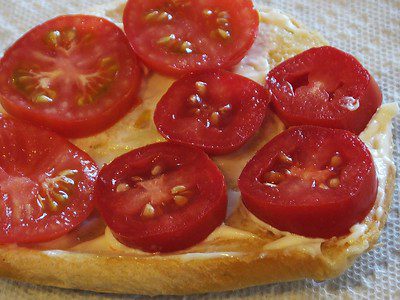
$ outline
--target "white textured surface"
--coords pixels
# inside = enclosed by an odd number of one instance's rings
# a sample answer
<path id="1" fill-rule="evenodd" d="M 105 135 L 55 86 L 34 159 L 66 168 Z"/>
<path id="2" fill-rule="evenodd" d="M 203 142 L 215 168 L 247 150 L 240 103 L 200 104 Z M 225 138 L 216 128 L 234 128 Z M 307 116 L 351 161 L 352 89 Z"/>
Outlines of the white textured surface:
<path id="1" fill-rule="evenodd" d="M 385 102 L 392 102 L 400 100 L 400 0 L 334 0 L 330 1 L 318 0 L 267 0 L 265 2 L 294 16 L 309 27 L 320 31 L 331 44 L 355 55 L 374 75 L 383 91 Z M 387 226 L 381 237 L 379 247 L 358 259 L 355 265 L 339 278 L 321 283 L 306 280 L 290 283 L 272 285 L 247 289 L 235 292 L 205 295 L 197 297 L 201 299 L 274 298 L 284 299 L 301 298 L 321 298 L 400 299 L 400 225 L 399 194 L 398 188 L 395 193 L 393 206 L 390 213 Z M 80 1 L 76 0 L 0 0 L 0 53 L 25 31 L 37 24 L 59 14 L 66 13 L 85 13 L 85 8 L 111 1 L 103 0 Z M 144 297 L 107 295 L 34 286 L 0 279 L 0 299 L 118 299 L 123 298 L 132 299 Z M 395 141 L 398 150 L 400 139 L 400 121 L 398 117 L 395 121 L 396 134 Z M 398 153 L 395 149 L 396 163 L 399 167 Z M 399 178 L 395 183 L 399 187 Z"/>

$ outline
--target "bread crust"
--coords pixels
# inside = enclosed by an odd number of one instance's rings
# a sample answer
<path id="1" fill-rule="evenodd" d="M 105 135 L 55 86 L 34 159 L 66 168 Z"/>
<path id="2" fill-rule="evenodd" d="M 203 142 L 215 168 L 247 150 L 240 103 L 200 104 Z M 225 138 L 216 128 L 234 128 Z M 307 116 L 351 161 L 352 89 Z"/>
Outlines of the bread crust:
<path id="1" fill-rule="evenodd" d="M 299 251 L 287 252 L 278 251 L 260 255 L 262 249 L 256 249 L 252 252 L 235 255 L 223 254 L 189 258 L 183 255 L 136 257 L 132 256 L 113 256 L 77 253 L 62 251 L 43 251 L 14 247 L 6 247 L 0 248 L 0 276 L 36 284 L 56 287 L 114 293 L 126 293 L 148 295 L 179 295 L 232 290 L 258 285 L 280 282 L 291 281 L 308 278 L 320 281 L 338 276 L 351 266 L 354 261 L 360 254 L 349 254 L 347 250 L 348 246 L 343 247 L 334 244 L 326 255 L 313 255 Z M 367 233 L 355 242 L 361 245 L 368 240 L 370 250 L 374 246 L 385 223 L 392 199 L 395 183 L 395 167 L 390 165 L 385 188 L 385 198 L 383 203 L 384 215 L 380 221 L 378 227 L 369 226 Z"/>

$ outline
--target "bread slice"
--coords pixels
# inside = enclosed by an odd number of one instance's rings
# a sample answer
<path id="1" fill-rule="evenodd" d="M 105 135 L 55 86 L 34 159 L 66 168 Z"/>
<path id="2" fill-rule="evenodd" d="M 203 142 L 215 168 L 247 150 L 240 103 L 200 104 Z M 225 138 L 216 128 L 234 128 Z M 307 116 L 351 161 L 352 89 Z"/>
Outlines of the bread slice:
<path id="1" fill-rule="evenodd" d="M 207 240 L 194 247 L 178 253 L 163 255 L 148 255 L 134 249 L 130 249 L 116 242 L 108 230 L 94 242 L 90 241 L 74 247 L 51 247 L 47 250 L 11 245 L 0 246 L 0 276 L 37 284 L 67 288 L 116 293 L 127 293 L 147 295 L 179 295 L 231 290 L 257 285 L 308 278 L 322 280 L 338 276 L 348 268 L 358 256 L 374 246 L 386 221 L 394 189 L 395 171 L 392 155 L 391 120 L 397 112 L 397 106 L 393 104 L 384 106 L 379 110 L 361 137 L 371 150 L 378 171 L 379 185 L 377 201 L 371 212 L 362 223 L 354 226 L 348 236 L 327 240 L 306 238 L 277 230 L 258 220 L 240 204 L 221 227 L 216 230 Z M 267 24 L 272 45 L 268 52 L 268 64 L 272 67 L 284 60 L 308 48 L 325 44 L 325 40 L 317 33 L 308 30 L 291 18 L 277 11 L 260 7 L 261 16 Z M 98 14 L 119 20 L 124 6 L 123 0 L 96 10 Z M 280 122 L 272 114 L 270 122 Z"/>

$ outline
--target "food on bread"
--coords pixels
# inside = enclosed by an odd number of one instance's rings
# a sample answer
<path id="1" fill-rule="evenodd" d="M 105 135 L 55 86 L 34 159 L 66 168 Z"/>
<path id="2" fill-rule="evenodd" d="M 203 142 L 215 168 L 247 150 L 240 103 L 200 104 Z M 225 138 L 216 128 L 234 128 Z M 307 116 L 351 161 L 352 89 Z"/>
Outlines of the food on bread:
<path id="1" fill-rule="evenodd" d="M 219 226 L 223 223 L 226 214 L 227 200 L 225 181 L 221 172 L 206 154 L 200 149 L 167 142 L 149 145 L 132 151 L 116 159 L 101 170 L 95 192 L 98 208 L 104 219 L 116 238 L 122 243 L 131 247 L 154 253 L 165 252 L 171 252 L 185 249 L 202 241 Z"/>
<path id="2" fill-rule="evenodd" d="M 178 76 L 190 72 L 221 67 L 226 68 L 236 65 L 245 55 L 247 51 L 252 45 L 256 37 L 259 20 L 258 15 L 251 0 L 190 1 L 184 0 L 165 1 L 161 0 L 151 1 L 141 0 L 127 1 L 123 17 L 124 29 L 133 48 L 145 64 L 154 70 L 166 75 Z"/>
<path id="3" fill-rule="evenodd" d="M 8 116 L 0 115 L 0 169 L 1 219 L 0 243 L 37 243 L 54 239 L 66 234 L 88 218 L 94 208 L 93 192 L 98 169 L 94 161 L 85 153 L 66 140 L 47 130 L 38 128 Z"/>
<path id="4" fill-rule="evenodd" d="M 351 226 L 363 220 L 367 216 L 375 202 L 377 191 L 377 181 L 375 169 L 371 154 L 363 142 L 355 135 L 345 130 L 333 129 L 315 126 L 299 126 L 290 128 L 274 138 L 261 149 L 257 153 L 246 166 L 240 176 L 238 183 L 241 192 L 244 205 L 255 215 L 266 223 L 280 230 L 289 232 L 308 237 L 328 239 L 349 234 Z"/>
<path id="5" fill-rule="evenodd" d="M 138 103 L 137 95 L 140 86 L 141 72 L 135 55 L 123 31 L 110 21 L 94 16 L 70 15 L 57 17 L 34 28 L 23 36 L 5 52 L 0 65 L 0 101 L 5 110 L 12 115 L 38 125 L 47 127 L 67 137 L 79 137 L 92 135 L 109 127 L 116 122 Z"/>
<path id="6" fill-rule="evenodd" d="M 330 46 L 325 46 L 308 50 L 286 61 L 275 68 L 268 75 L 266 84 L 273 94 L 273 106 L 277 114 L 288 126 L 308 124 L 333 128 L 339 128 L 348 130 L 358 134 L 364 129 L 377 109 L 382 103 L 382 94 L 375 80 L 363 66 L 351 55 Z"/>
<path id="7" fill-rule="evenodd" d="M 230 153 L 244 145 L 258 130 L 263 123 L 270 98 L 266 90 L 259 84 L 239 75 L 224 70 L 212 70 L 203 72 L 195 72 L 181 78 L 172 85 L 157 104 L 154 114 L 154 122 L 159 132 L 167 139 L 176 142 L 196 146 L 213 155 Z"/>
<path id="8" fill-rule="evenodd" d="M 146 252 L 123 244 L 116 239 L 110 227 L 104 225 L 95 214 L 73 231 L 57 240 L 42 244 L 7 244 L 0 247 L 0 275 L 40 284 L 118 293 L 132 293 L 153 295 L 162 294 L 186 294 L 236 289 L 254 285 L 307 278 L 322 280 L 337 276 L 350 266 L 356 257 L 373 247 L 385 222 L 393 191 L 395 171 L 392 156 L 391 120 L 397 113 L 397 104 L 388 104 L 380 107 L 360 136 L 371 152 L 378 180 L 377 194 L 372 208 L 365 218 L 351 227 L 349 234 L 328 239 L 306 237 L 275 228 L 254 216 L 241 202 L 236 181 L 244 167 L 257 151 L 274 137 L 285 130 L 285 126 L 275 114 L 268 112 L 257 134 L 238 150 L 232 153 L 212 158 L 226 178 L 229 203 L 225 223 L 217 228 L 203 241 L 189 248 L 166 254 Z M 173 80 L 150 72 L 145 80 L 141 96 L 143 102 L 112 127 L 94 136 L 73 140 L 77 146 L 88 153 L 102 166 L 124 153 L 163 140 L 151 120 L 151 116 L 158 101 L 171 85 Z M 252 47 L 243 59 L 233 70 L 264 85 L 267 72 L 281 62 L 309 48 L 325 45 L 325 41 L 319 34 L 308 31 L 304 27 L 278 11 L 259 6 L 260 21 L 259 32 Z M 121 19 L 124 2 L 106 5 L 112 8 L 101 13 L 112 18 L 118 23 Z"/>

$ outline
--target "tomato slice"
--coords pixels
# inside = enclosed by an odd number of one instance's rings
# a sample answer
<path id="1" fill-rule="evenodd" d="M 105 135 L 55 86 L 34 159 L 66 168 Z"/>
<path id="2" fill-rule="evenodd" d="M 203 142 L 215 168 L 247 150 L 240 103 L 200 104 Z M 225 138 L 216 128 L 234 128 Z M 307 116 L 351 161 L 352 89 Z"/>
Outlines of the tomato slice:
<path id="1" fill-rule="evenodd" d="M 0 63 L 0 100 L 7 112 L 19 118 L 28 120 L 36 124 L 48 127 L 57 132 L 69 137 L 75 137 L 86 136 L 100 131 L 112 125 L 132 108 L 138 102 L 136 98 L 140 83 L 141 73 L 136 57 L 126 37 L 120 28 L 107 20 L 93 16 L 75 15 L 58 17 L 36 27 L 27 33 L 12 46 L 6 52 Z"/>
<path id="2" fill-rule="evenodd" d="M 313 48 L 281 63 L 268 74 L 266 86 L 273 94 L 273 106 L 281 119 L 289 126 L 298 125 L 312 125 L 350 130 L 358 135 L 364 129 L 382 102 L 382 95 L 376 82 L 366 69 L 352 56 L 333 47 L 326 46 L 318 48 Z"/>
<path id="3" fill-rule="evenodd" d="M 0 196 L 2 200 L 0 204 L 0 243 L 33 243 L 49 241 L 65 234 L 85 220 L 94 208 L 93 194 L 94 186 L 98 171 L 97 167 L 90 157 L 63 138 L 53 133 L 0 114 Z"/>
<path id="4" fill-rule="evenodd" d="M 222 70 L 215 70 L 198 73 L 192 73 L 176 81 L 158 103 L 154 116 L 154 121 L 160 133 L 166 138 L 176 142 L 197 146 L 203 149 L 210 154 L 222 154 L 232 152 L 240 147 L 255 134 L 263 122 L 269 100 L 269 95 L 263 87 L 250 79 Z"/>
<path id="5" fill-rule="evenodd" d="M 151 145 L 134 150 L 116 159 L 110 164 L 105 166 L 101 171 L 97 182 L 95 195 L 98 209 L 115 236 L 123 244 L 150 252 L 168 252 L 180 250 L 196 244 L 203 240 L 218 226 L 223 222 L 226 214 L 227 202 L 226 189 L 223 175 L 216 166 L 202 150 L 195 148 L 166 142 Z"/>
<path id="6" fill-rule="evenodd" d="M 129 0 L 125 8 L 123 20 L 125 30 L 133 48 L 138 55 L 150 68 L 165 74 L 175 76 L 194 71 L 219 67 L 226 68 L 237 64 L 243 57 L 254 41 L 258 30 L 259 18 L 251 0 L 151 0 Z"/>
<path id="7" fill-rule="evenodd" d="M 377 179 L 373 161 L 367 148 L 358 137 L 348 131 L 311 126 L 303 126 L 291 128 L 276 137 L 264 146 L 246 166 L 239 179 L 239 187 L 242 193 L 244 204 L 255 216 L 280 230 L 287 231 L 309 237 L 316 237 L 327 238 L 347 234 L 352 225 L 363 220 L 374 205 L 377 193 Z"/>

